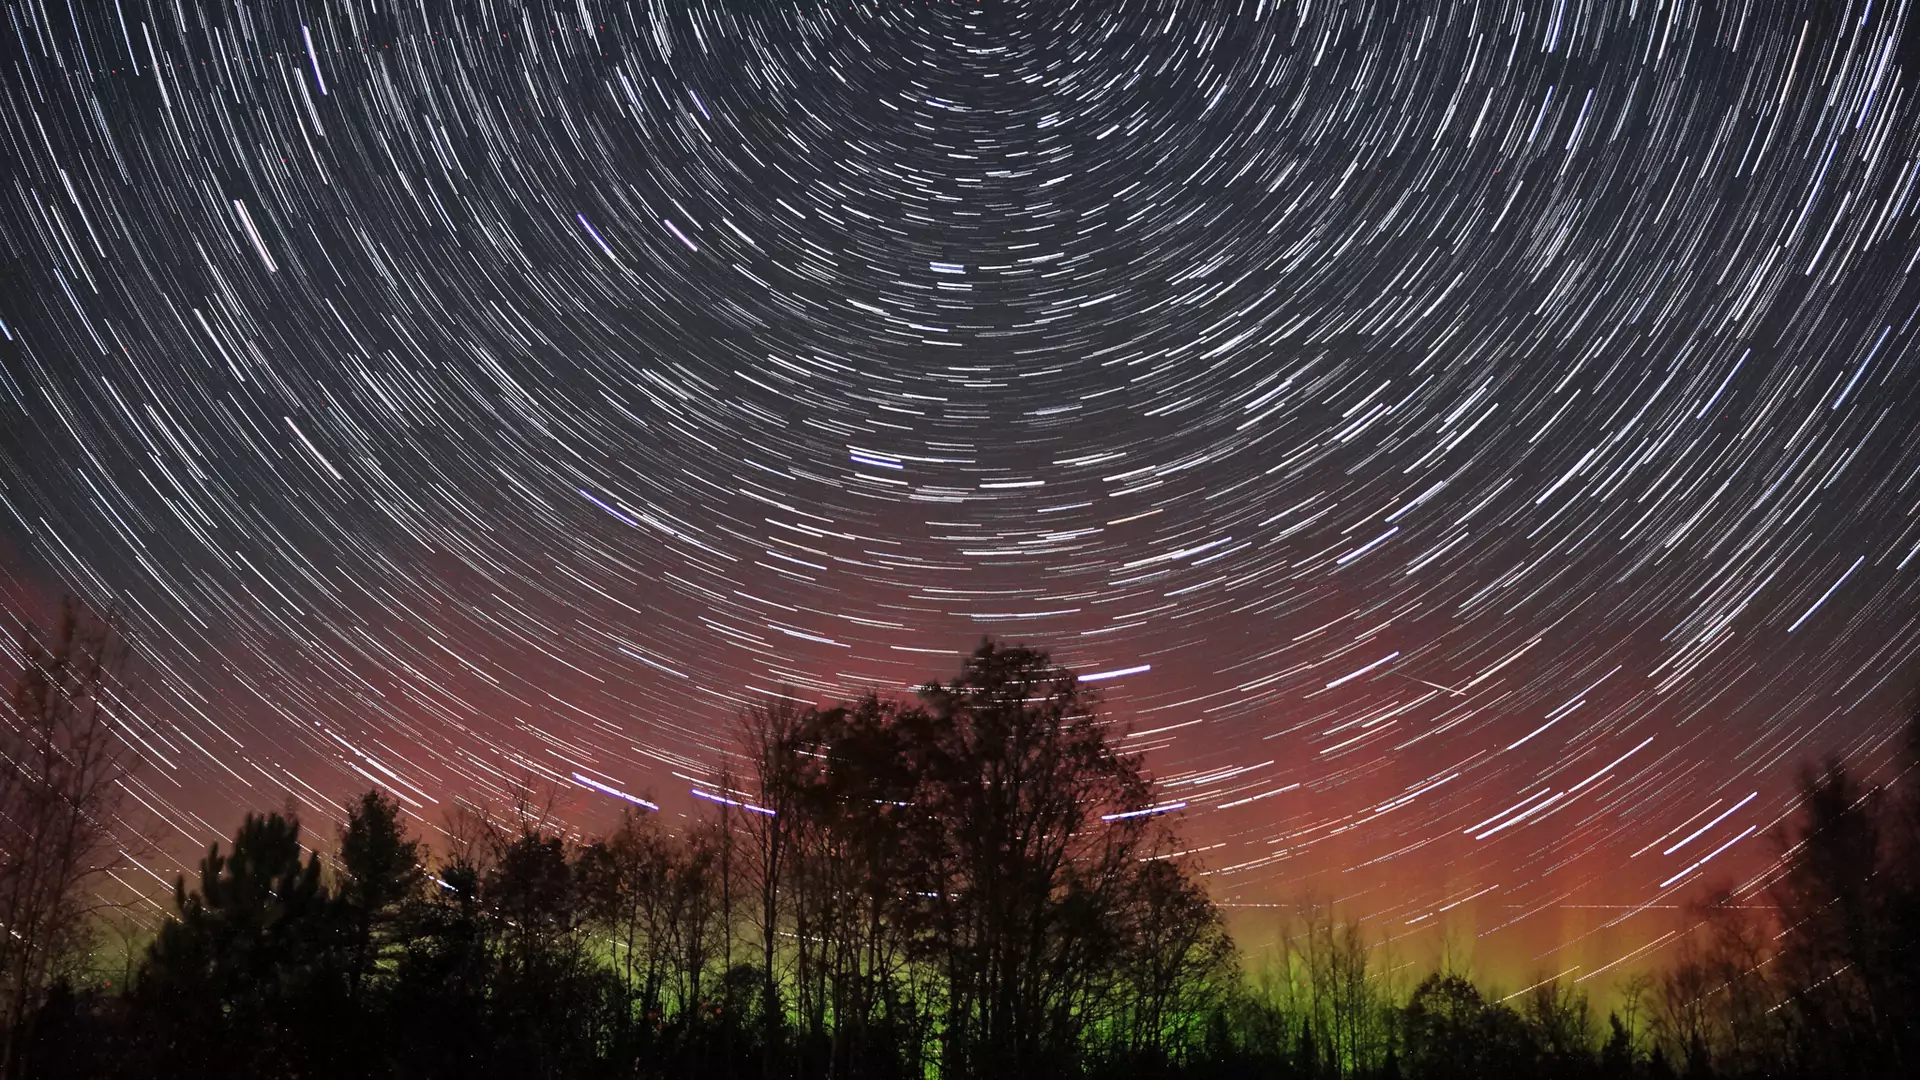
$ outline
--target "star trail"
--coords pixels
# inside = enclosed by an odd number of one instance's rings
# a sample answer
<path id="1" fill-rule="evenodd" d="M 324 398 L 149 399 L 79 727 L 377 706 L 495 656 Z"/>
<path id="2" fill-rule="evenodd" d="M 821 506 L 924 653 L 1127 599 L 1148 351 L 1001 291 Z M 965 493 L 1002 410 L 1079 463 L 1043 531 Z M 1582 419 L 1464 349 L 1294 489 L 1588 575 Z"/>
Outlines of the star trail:
<path id="1" fill-rule="evenodd" d="M 1219 899 L 1253 909 L 1314 891 L 1401 934 L 1473 913 L 1477 932 L 1566 947 L 1590 975 L 1665 941 L 1659 913 L 1711 877 L 1762 874 L 1800 762 L 1831 752 L 1870 768 L 1886 760 L 1920 639 L 1920 141 L 1915 14 L 1898 2 L 1067 0 L 252 2 L 17 0 L 0 43 L 0 558 L 14 629 L 64 590 L 124 611 L 143 672 L 135 795 L 181 853 L 228 831 L 242 808 L 292 805 L 319 820 L 375 784 L 431 822 L 452 799 L 495 799 L 522 776 L 562 789 L 578 821 L 636 806 L 687 815 L 710 796 L 737 710 L 783 686 L 813 700 L 946 678 L 982 634 L 1040 645 L 1093 680 L 1159 781 L 1152 812 L 1177 820 Z"/>

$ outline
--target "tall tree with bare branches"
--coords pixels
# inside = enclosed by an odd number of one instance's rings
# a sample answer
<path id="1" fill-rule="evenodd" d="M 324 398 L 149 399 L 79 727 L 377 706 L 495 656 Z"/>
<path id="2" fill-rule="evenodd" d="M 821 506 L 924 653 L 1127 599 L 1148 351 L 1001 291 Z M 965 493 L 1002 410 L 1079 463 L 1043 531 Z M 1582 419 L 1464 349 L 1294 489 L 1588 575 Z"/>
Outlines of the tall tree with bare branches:
<path id="1" fill-rule="evenodd" d="M 971 655 L 958 678 L 922 689 L 932 739 L 918 767 L 923 783 L 915 799 L 924 814 L 943 825 L 920 860 L 927 877 L 915 891 L 924 899 L 919 945 L 923 957 L 944 971 L 947 1075 L 1033 1075 L 1065 1064 L 1114 973 L 1122 929 L 1117 916 L 1151 842 L 1147 784 L 1137 760 L 1116 750 L 1096 712 L 1093 692 L 1040 651 L 988 642 Z"/>
<path id="2" fill-rule="evenodd" d="M 795 833 L 798 826 L 797 804 L 815 760 L 807 751 L 809 729 L 815 726 L 814 710 L 787 696 L 776 696 L 747 710 L 740 721 L 740 737 L 753 769 L 754 797 L 744 821 L 750 847 L 746 872 L 754 883 L 761 970 L 761 1016 L 764 1026 L 764 1076 L 772 1080 L 785 1014 L 777 963 Z"/>
<path id="3" fill-rule="evenodd" d="M 30 1021 L 65 961 L 82 949 L 93 908 L 92 885 L 122 860 L 124 781 L 137 760 L 115 728 L 130 706 L 124 680 L 125 646 L 116 617 L 91 617 L 69 598 L 49 638 L 27 627 L 17 643 L 19 670 L 0 714 L 0 1005 L 7 1076 L 22 1075 Z"/>

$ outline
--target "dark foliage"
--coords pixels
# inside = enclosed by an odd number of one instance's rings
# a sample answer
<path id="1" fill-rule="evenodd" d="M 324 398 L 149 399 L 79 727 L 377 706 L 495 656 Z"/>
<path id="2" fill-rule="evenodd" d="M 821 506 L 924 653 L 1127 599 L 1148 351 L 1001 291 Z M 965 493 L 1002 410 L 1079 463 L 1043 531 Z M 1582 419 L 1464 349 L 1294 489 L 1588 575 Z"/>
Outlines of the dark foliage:
<path id="1" fill-rule="evenodd" d="M 216 844 L 200 864 L 198 887 L 190 889 L 183 877 L 174 885 L 177 917 L 164 924 L 149 950 L 129 1002 L 137 1025 L 136 1041 L 159 1075 L 228 1076 L 293 1075 L 340 1063 L 339 1023 L 345 1021 L 349 971 L 342 922 L 335 916 L 333 899 L 322 888 L 319 856 L 302 857 L 298 822 L 274 814 L 248 817 L 225 855 Z"/>
<path id="2" fill-rule="evenodd" d="M 1903 788 L 1865 785 L 1836 764 L 1805 778 L 1802 817 L 1785 833 L 1763 920 L 1748 900 L 1721 894 L 1694 908 L 1682 945 L 1658 980 L 1632 980 L 1602 1022 L 1578 989 L 1551 979 L 1502 998 L 1447 970 L 1406 987 L 1362 928 L 1314 908 L 1287 924 L 1276 954 L 1245 970 L 1201 881 L 1177 858 L 1135 761 L 1115 751 L 1084 687 L 1038 652 L 985 645 L 952 683 L 929 685 L 912 705 L 869 698 L 823 710 L 775 702 L 747 717 L 741 731 L 747 775 L 711 787 L 712 818 L 677 834 L 637 812 L 599 839 L 568 837 L 525 800 L 502 814 L 467 813 L 449 824 L 451 850 L 431 864 L 396 801 L 371 792 L 353 804 L 330 864 L 302 845 L 299 823 L 281 814 L 248 817 L 226 852 L 214 846 L 147 951 L 129 988 L 51 982 L 12 1042 L 27 1074 L 55 1078 L 387 1077 L 888 1080 L 1017 1076 L 1311 1080 L 1514 1077 L 1610 1080 L 1765 1076 L 1904 1077 L 1915 1059 L 1916 804 Z"/>

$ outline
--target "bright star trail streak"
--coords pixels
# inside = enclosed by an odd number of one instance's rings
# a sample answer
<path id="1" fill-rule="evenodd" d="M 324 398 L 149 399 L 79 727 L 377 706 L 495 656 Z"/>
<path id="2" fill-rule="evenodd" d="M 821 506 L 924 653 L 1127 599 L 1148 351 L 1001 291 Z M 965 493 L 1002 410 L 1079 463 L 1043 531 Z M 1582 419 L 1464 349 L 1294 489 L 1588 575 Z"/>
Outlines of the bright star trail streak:
<path id="1" fill-rule="evenodd" d="M 431 824 L 453 798 L 498 799 L 521 776 L 565 792 L 565 814 L 588 827 L 650 800 L 675 817 L 718 799 L 727 725 L 742 704 L 785 685 L 810 699 L 947 677 L 982 634 L 1045 646 L 1092 681 L 1160 782 L 1155 814 L 1181 827 L 1220 899 L 1252 908 L 1315 893 L 1397 934 L 1464 926 L 1530 966 L 1555 945 L 1584 975 L 1659 955 L 1689 889 L 1762 871 L 1799 763 L 1832 752 L 1870 769 L 1885 764 L 1920 637 L 1920 266 L 1920 51 L 1911 0 L 1706 5 L 1662 0 L 1441 3 L 1107 0 L 937 2 L 187 3 L 10 4 L 0 69 L 0 547 L 11 634 L 68 590 L 123 611 L 141 652 L 138 795 L 171 843 L 161 877 L 251 809 L 292 804 L 317 821 L 375 783 Z"/>

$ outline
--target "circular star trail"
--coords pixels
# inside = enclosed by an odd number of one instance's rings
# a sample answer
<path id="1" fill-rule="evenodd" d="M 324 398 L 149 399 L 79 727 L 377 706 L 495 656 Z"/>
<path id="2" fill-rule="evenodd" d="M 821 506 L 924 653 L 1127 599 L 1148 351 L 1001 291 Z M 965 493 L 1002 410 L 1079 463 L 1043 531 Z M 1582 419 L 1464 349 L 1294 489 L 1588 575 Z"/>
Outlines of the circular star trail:
<path id="1" fill-rule="evenodd" d="M 123 729 L 143 758 L 137 796 L 187 850 L 226 830 L 239 809 L 289 802 L 323 818 L 353 789 L 388 787 L 430 822 L 451 799 L 492 799 L 524 776 L 565 789 L 580 821 L 646 793 L 675 814 L 715 776 L 738 708 L 783 686 L 815 699 L 944 678 L 982 634 L 1039 644 L 1092 678 L 1149 762 L 1220 899 L 1257 906 L 1313 891 L 1403 933 L 1473 912 L 1480 934 L 1537 933 L 1595 971 L 1660 938 L 1656 912 L 1708 877 L 1761 869 L 1798 762 L 1825 752 L 1882 763 L 1920 628 L 1916 35 L 1907 1 L 1701 5 L 1670 0 L 1443 3 L 579 1 L 562 5 L 61 3 L 11 5 L 1 75 L 0 512 L 14 606 L 66 589 L 124 610 L 142 655 L 143 706 Z"/>

